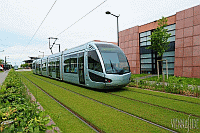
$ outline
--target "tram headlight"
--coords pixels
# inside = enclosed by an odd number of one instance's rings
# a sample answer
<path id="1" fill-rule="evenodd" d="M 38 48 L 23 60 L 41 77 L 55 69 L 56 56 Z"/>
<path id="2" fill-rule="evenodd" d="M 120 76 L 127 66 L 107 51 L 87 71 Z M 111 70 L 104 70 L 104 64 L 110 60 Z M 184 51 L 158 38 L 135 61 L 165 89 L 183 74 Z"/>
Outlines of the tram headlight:
<path id="1" fill-rule="evenodd" d="M 111 83 L 113 81 L 110 79 L 105 79 L 106 84 L 107 83 Z"/>

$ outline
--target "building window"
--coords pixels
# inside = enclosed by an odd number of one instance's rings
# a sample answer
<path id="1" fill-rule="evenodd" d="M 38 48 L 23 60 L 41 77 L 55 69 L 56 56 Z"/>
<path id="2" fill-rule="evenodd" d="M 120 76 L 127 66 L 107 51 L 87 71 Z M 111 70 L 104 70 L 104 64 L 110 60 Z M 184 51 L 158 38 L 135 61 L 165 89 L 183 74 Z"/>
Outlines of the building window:
<path id="1" fill-rule="evenodd" d="M 150 45 L 152 44 L 149 42 L 151 33 L 151 31 L 147 31 L 147 32 L 140 33 L 140 57 L 141 61 L 140 59 L 141 67 L 141 73 L 152 73 L 152 50 L 148 49 L 145 49 Z"/>
<path id="2" fill-rule="evenodd" d="M 150 45 L 151 45 L 150 41 L 147 40 L 150 40 L 150 36 L 153 31 L 152 29 L 152 31 L 148 31 L 141 33 L 140 34 L 140 59 L 141 71 L 139 72 L 143 73 L 156 74 L 157 72 L 157 60 L 159 60 L 158 55 L 156 53 L 149 49 L 145 49 Z M 168 70 L 169 74 L 174 74 L 174 68 L 175 50 L 175 31 L 176 25 L 174 24 L 170 25 L 169 25 L 164 29 L 168 29 L 167 33 L 171 33 L 171 37 L 167 40 L 170 41 L 169 48 L 163 55 L 163 60 L 168 60 Z M 166 66 L 165 61 L 164 61 L 163 65 L 164 73 L 166 73 Z"/>

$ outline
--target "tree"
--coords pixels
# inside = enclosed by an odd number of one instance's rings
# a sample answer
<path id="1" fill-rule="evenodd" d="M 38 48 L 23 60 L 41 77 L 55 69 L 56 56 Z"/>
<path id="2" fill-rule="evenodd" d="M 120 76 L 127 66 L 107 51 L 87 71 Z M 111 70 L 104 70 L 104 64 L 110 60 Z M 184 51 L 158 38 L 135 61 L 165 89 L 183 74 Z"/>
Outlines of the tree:
<path id="1" fill-rule="evenodd" d="M 167 33 L 167 29 L 165 28 L 167 25 L 167 23 L 168 19 L 164 17 L 161 17 L 163 18 L 158 20 L 158 24 L 157 28 L 153 31 L 149 41 L 151 42 L 151 44 L 148 48 L 147 46 L 147 49 L 151 49 L 159 55 L 161 60 L 163 59 L 163 55 L 166 50 L 169 49 L 169 45 L 170 41 L 168 41 L 169 37 L 170 37 L 171 33 Z M 162 67 L 162 62 L 161 64 L 161 69 Z M 164 78 L 164 75 L 163 76 Z"/>
<path id="2" fill-rule="evenodd" d="M 23 64 L 21 64 L 21 67 L 24 68 L 31 67 L 31 65 L 27 63 Z"/>
<path id="3" fill-rule="evenodd" d="M 4 62 L 4 60 L 0 59 L 0 64 L 3 64 Z"/>

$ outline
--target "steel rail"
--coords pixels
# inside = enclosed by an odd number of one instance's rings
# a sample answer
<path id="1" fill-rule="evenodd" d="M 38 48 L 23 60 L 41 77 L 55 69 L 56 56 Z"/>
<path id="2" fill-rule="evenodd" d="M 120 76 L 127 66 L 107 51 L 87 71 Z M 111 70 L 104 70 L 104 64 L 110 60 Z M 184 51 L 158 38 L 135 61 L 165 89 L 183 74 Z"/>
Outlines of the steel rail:
<path id="1" fill-rule="evenodd" d="M 153 106 L 158 107 L 169 110 L 176 112 L 181 113 L 192 116 L 200 118 L 200 116 L 193 114 L 188 113 L 186 112 L 173 109 L 169 108 L 154 104 L 142 101 L 127 97 L 115 94 L 109 92 L 107 93 L 118 97 L 119 97 L 134 101 L 140 102 L 146 104 Z"/>

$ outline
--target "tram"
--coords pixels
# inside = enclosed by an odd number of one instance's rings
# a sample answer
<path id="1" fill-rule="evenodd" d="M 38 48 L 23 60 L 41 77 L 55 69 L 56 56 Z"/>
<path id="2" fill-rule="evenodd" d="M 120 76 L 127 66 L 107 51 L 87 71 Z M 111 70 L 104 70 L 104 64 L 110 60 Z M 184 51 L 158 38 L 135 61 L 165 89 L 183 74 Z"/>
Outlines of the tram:
<path id="1" fill-rule="evenodd" d="M 87 43 L 71 49 L 62 52 L 38 59 L 33 62 L 33 73 L 36 74 L 61 80 L 88 87 L 100 89 L 105 89 L 120 88 L 126 86 L 130 81 L 131 73 L 129 64 L 125 55 L 121 49 L 117 46 L 111 43 L 103 42 L 97 42 L 93 41 L 88 43 Z"/>

